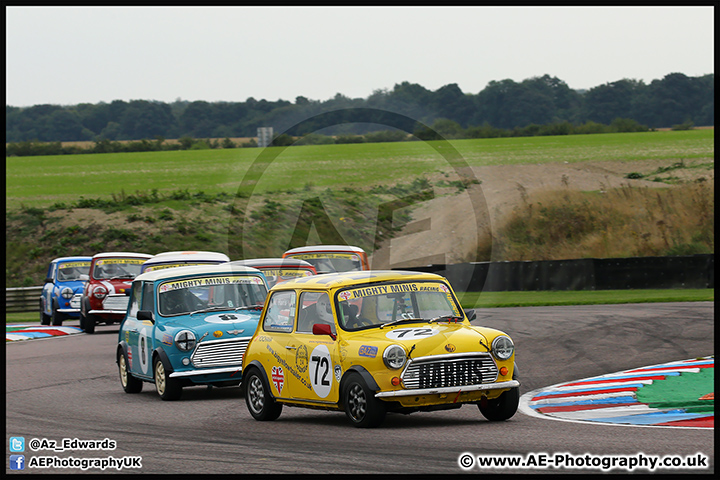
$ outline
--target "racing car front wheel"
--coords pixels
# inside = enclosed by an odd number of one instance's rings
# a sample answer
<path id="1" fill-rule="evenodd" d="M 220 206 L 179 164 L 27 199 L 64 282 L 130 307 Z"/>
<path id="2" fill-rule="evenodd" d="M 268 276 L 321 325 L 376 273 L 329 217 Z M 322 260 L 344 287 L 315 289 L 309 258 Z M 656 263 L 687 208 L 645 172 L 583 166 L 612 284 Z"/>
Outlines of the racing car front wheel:
<path id="1" fill-rule="evenodd" d="M 478 403 L 478 407 L 483 416 L 490 421 L 503 421 L 512 417 L 517 412 L 519 401 L 519 387 L 515 387 L 502 393 L 498 398 Z"/>
<path id="2" fill-rule="evenodd" d="M 62 326 L 63 322 L 67 316 L 59 311 L 58 299 L 54 299 L 52 305 L 52 313 L 51 317 L 53 326 Z"/>
<path id="3" fill-rule="evenodd" d="M 50 325 L 51 320 L 51 316 L 44 313 L 44 308 L 42 300 L 40 302 L 40 321 L 41 325 Z"/>
<path id="4" fill-rule="evenodd" d="M 182 391 L 182 386 L 177 379 L 171 378 L 160 357 L 156 357 L 154 363 L 153 367 L 156 390 L 161 399 L 168 401 L 177 400 L 181 397 Z"/>
<path id="5" fill-rule="evenodd" d="M 89 303 L 87 298 L 84 298 L 81 302 L 81 307 L 79 323 L 80 323 L 80 328 L 87 333 L 90 334 L 94 333 L 95 330 L 96 320 L 95 316 L 88 313 L 89 309 Z"/>
<path id="6" fill-rule="evenodd" d="M 245 389 L 245 398 L 248 409 L 252 416 L 259 421 L 271 421 L 277 419 L 281 414 L 283 405 L 275 401 L 270 394 L 269 387 L 261 375 L 256 368 L 252 368 L 249 373 L 247 373 Z"/>
<path id="7" fill-rule="evenodd" d="M 344 384 L 342 396 L 343 403 L 346 414 L 354 426 L 361 428 L 371 428 L 379 426 L 383 421 L 386 414 L 386 410 L 384 402 L 376 398 L 373 391 L 368 388 L 365 382 L 358 373 L 351 373 Z"/>

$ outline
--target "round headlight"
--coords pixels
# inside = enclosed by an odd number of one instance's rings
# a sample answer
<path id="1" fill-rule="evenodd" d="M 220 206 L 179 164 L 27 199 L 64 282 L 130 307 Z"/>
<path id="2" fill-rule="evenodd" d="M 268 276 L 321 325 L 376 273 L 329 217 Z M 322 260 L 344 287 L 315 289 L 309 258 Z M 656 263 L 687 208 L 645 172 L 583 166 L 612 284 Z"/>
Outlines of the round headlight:
<path id="1" fill-rule="evenodd" d="M 404 364 L 406 360 L 406 353 L 404 349 L 399 345 L 390 345 L 384 350 L 383 355 L 383 360 L 386 366 L 391 369 L 400 369 Z"/>
<path id="2" fill-rule="evenodd" d="M 72 289 L 68 287 L 64 287 L 61 292 L 61 296 L 66 299 L 71 299 L 74 294 Z"/>
<path id="3" fill-rule="evenodd" d="M 492 352 L 495 357 L 500 360 L 506 360 L 510 358 L 514 352 L 514 345 L 512 341 L 509 337 L 501 335 L 495 338 L 492 343 Z"/>
<path id="4" fill-rule="evenodd" d="M 93 293 L 94 297 L 100 299 L 104 298 L 107 294 L 107 289 L 103 286 L 99 285 L 94 288 Z"/>
<path id="5" fill-rule="evenodd" d="M 192 331 L 186 330 L 182 330 L 175 335 L 174 340 L 175 344 L 179 350 L 184 351 L 190 351 L 195 347 L 196 343 L 196 339 L 195 335 Z"/>

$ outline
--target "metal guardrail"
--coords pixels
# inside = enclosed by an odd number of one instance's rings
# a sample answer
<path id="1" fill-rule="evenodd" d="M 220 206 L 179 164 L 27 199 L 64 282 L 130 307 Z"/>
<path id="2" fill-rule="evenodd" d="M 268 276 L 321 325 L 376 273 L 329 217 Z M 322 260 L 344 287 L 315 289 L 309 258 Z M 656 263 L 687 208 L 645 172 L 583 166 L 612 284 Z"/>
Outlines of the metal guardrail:
<path id="1" fill-rule="evenodd" d="M 447 278 L 456 291 L 510 291 L 642 289 L 685 288 L 714 288 L 714 254 L 700 254 L 687 256 L 665 257 L 646 257 L 510 262 L 477 262 L 448 265 L 438 264 L 401 269 L 437 273 Z M 6 312 L 24 312 L 39 311 L 39 301 L 43 286 L 34 287 L 6 288 Z"/>
<path id="2" fill-rule="evenodd" d="M 6 303 L 5 312 L 22 312 L 39 311 L 39 301 L 43 286 L 33 286 L 31 287 L 6 288 Z"/>

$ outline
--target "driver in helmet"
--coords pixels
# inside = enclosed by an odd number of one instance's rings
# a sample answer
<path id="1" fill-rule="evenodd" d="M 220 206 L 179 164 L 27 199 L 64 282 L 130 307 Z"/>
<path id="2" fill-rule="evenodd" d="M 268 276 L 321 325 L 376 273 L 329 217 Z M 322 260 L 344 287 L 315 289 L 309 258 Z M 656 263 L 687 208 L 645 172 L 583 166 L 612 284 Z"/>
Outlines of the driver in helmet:
<path id="1" fill-rule="evenodd" d="M 323 293 L 318 299 L 315 306 L 316 308 L 317 318 L 319 321 L 319 323 L 325 323 L 330 325 L 334 324 L 331 306 L 327 293 Z"/>

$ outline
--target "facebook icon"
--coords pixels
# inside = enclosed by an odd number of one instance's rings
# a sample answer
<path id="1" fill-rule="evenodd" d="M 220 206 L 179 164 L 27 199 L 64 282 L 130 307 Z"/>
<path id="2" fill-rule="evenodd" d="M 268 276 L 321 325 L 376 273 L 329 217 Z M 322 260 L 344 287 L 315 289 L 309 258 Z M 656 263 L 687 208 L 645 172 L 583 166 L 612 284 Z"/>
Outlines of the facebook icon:
<path id="1" fill-rule="evenodd" d="M 25 466 L 25 459 L 24 455 L 10 455 L 10 469 L 13 470 L 24 470 Z"/>

